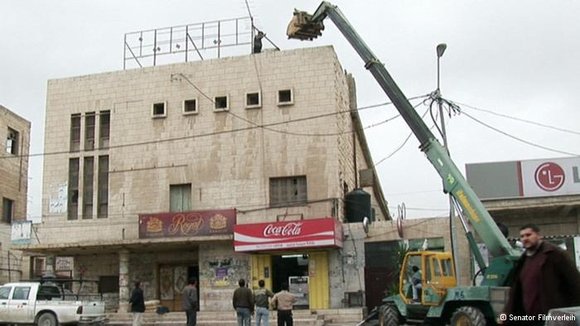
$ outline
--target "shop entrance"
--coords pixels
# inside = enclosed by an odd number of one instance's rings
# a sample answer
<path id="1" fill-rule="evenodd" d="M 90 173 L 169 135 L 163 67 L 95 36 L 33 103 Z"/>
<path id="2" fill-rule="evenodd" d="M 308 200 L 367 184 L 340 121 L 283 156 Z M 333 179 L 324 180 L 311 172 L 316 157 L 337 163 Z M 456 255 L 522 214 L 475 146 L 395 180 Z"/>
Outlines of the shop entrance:
<path id="1" fill-rule="evenodd" d="M 272 283 L 273 291 L 276 292 L 280 291 L 283 283 L 287 283 L 289 287 L 289 291 L 297 297 L 297 303 L 294 305 L 295 309 L 309 309 L 309 271 L 308 267 L 309 263 L 309 256 L 305 253 L 299 253 L 297 254 L 288 254 L 272 256 L 272 263 L 273 267 L 272 276 Z"/>
<path id="2" fill-rule="evenodd" d="M 268 254 L 256 254 L 252 256 L 252 287 L 257 288 L 259 279 L 265 280 L 266 287 L 270 289 L 275 293 L 280 291 L 283 282 L 288 283 L 290 292 L 294 293 L 298 297 L 298 301 L 295 306 L 296 309 L 329 309 L 329 289 L 328 256 L 327 252 L 323 251 L 310 252 L 300 252 Z"/>
<path id="3" fill-rule="evenodd" d="M 181 304 L 183 291 L 187 285 L 190 278 L 194 277 L 199 280 L 199 270 L 198 266 L 185 264 L 175 265 L 159 265 L 159 287 L 160 305 L 166 307 L 171 311 L 182 311 L 182 307 Z M 199 295 L 199 289 L 198 291 L 198 297 Z"/>

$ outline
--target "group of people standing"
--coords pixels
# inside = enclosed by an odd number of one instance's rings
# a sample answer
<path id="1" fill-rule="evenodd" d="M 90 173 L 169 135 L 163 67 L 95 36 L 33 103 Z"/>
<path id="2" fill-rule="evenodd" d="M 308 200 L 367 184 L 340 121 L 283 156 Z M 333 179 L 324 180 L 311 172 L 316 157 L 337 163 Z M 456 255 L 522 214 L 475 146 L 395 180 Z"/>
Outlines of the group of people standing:
<path id="1" fill-rule="evenodd" d="M 259 288 L 253 291 L 247 287 L 244 279 L 240 279 L 238 283 L 239 287 L 234 292 L 232 302 L 237 316 L 238 326 L 251 326 L 251 316 L 256 312 L 256 326 L 269 326 L 269 319 L 270 309 L 277 311 L 277 326 L 293 326 L 293 321 L 292 310 L 297 298 L 288 291 L 288 283 L 283 283 L 281 287 L 281 291 L 275 294 L 270 290 L 265 288 L 265 283 L 263 279 L 258 281 Z"/>
<path id="2" fill-rule="evenodd" d="M 253 291 L 247 287 L 244 279 L 240 279 L 238 283 L 239 287 L 234 292 L 232 302 L 237 316 L 238 326 L 250 326 L 252 314 L 256 313 L 256 326 L 269 326 L 269 321 L 270 309 L 277 311 L 277 326 L 293 326 L 293 319 L 292 312 L 293 306 L 297 300 L 295 296 L 288 291 L 288 283 L 283 283 L 281 287 L 281 291 L 275 294 L 265 287 L 265 281 L 260 279 L 258 283 L 259 288 Z M 187 326 L 195 326 L 197 319 L 197 312 L 199 309 L 198 295 L 196 286 L 197 282 L 197 278 L 190 278 L 188 284 L 183 291 L 182 300 L 182 309 L 186 312 Z M 133 290 L 129 301 L 133 315 L 133 326 L 139 326 L 142 324 L 143 314 L 145 307 L 143 291 L 140 286 L 140 282 L 135 282 L 135 286 Z"/>

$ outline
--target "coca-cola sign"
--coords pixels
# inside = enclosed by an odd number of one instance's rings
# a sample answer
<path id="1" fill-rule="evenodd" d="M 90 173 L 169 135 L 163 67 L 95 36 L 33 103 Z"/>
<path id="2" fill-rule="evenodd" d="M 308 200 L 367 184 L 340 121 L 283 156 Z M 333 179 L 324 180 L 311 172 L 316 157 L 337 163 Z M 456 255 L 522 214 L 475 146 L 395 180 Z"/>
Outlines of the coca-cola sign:
<path id="1" fill-rule="evenodd" d="M 322 218 L 270 223 L 244 224 L 234 226 L 234 247 L 236 252 L 258 251 L 265 250 L 281 250 L 297 248 L 342 247 L 342 224 L 332 217 Z"/>
<path id="2" fill-rule="evenodd" d="M 299 236 L 301 232 L 303 223 L 297 222 L 289 223 L 283 226 L 277 226 L 273 224 L 268 224 L 264 229 L 263 235 L 266 238 L 285 236 Z"/>

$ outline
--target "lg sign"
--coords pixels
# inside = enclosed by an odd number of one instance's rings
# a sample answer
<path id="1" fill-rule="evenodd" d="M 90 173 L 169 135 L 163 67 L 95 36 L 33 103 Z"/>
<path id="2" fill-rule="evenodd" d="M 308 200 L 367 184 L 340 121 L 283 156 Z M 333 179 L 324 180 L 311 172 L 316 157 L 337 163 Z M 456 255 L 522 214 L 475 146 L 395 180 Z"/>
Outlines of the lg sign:
<path id="1" fill-rule="evenodd" d="M 550 192 L 555 191 L 561 188 L 565 181 L 565 173 L 561 166 L 555 163 L 551 162 L 541 164 L 536 170 L 535 173 L 535 181 L 538 186 L 542 189 Z"/>

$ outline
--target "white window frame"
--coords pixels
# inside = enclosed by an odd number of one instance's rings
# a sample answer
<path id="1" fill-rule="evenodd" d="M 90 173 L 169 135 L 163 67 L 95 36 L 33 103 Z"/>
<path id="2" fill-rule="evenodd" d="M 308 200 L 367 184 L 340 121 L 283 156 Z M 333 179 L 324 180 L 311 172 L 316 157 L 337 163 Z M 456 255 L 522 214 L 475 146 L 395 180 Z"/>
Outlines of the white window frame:
<path id="1" fill-rule="evenodd" d="M 215 96 L 214 99 L 213 104 L 214 104 L 213 108 L 214 112 L 220 112 L 227 111 L 229 110 L 230 100 L 228 95 L 218 95 L 220 96 Z M 226 107 L 224 108 L 218 108 L 216 107 L 218 102 L 217 100 L 218 98 L 222 98 L 225 97 L 226 101 Z"/>
<path id="2" fill-rule="evenodd" d="M 151 114 L 152 118 L 156 119 L 157 118 L 165 118 L 167 115 L 167 102 L 165 101 L 161 102 L 154 102 L 151 107 Z M 155 106 L 160 104 L 163 104 L 163 114 L 156 114 L 155 111 Z"/>
<path id="3" fill-rule="evenodd" d="M 262 98 L 261 93 L 260 91 L 257 91 L 253 92 L 246 92 L 245 97 L 245 108 L 248 109 L 260 108 L 262 107 L 262 103 L 261 98 Z M 258 98 L 258 103 L 256 104 L 248 104 L 248 96 L 252 95 L 256 94 L 257 94 Z"/>
<path id="4" fill-rule="evenodd" d="M 276 101 L 278 106 L 286 106 L 293 105 L 294 103 L 294 92 L 292 88 L 287 88 L 278 90 L 276 96 Z M 280 100 L 280 92 L 284 92 L 285 91 L 289 91 L 290 93 L 290 101 L 286 101 L 282 102 Z"/>
<path id="5" fill-rule="evenodd" d="M 194 115 L 199 113 L 199 103 L 198 98 L 189 98 L 191 99 L 187 99 L 182 102 L 182 114 L 185 115 Z M 190 102 L 188 101 L 195 101 L 195 109 L 192 111 L 186 111 L 186 102 Z"/>

